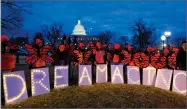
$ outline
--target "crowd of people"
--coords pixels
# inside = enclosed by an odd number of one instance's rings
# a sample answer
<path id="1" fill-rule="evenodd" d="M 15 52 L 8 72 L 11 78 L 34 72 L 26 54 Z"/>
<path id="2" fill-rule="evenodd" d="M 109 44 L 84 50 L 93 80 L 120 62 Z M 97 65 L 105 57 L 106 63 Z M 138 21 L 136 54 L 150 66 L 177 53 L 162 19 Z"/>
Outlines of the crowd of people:
<path id="1" fill-rule="evenodd" d="M 104 44 L 98 41 L 99 42 L 91 42 L 87 44 L 83 43 L 84 42 L 74 43 L 70 43 L 72 44 L 67 43 L 66 39 L 62 40 L 62 41 L 57 47 L 44 44 L 44 40 L 42 36 L 42 34 L 37 34 L 32 45 L 28 44 L 25 44 L 25 47 L 29 54 L 30 55 L 26 58 L 26 62 L 31 65 L 29 66 L 32 68 L 38 67 L 42 67 L 46 66 L 46 63 L 51 63 L 54 65 L 71 65 L 75 66 L 88 64 L 93 66 L 97 64 L 121 64 L 128 65 L 137 66 L 141 68 L 145 68 L 149 66 L 152 66 L 158 69 L 162 68 L 175 69 L 182 70 L 186 70 L 186 52 L 187 48 L 186 41 L 183 41 L 181 48 L 171 47 L 166 47 L 162 50 L 161 51 L 156 48 L 151 47 L 147 47 L 145 50 L 139 49 L 138 50 L 127 44 L 124 44 L 124 48 L 118 44 Z M 2 41 L 2 47 L 7 48 L 3 44 L 8 41 Z M 50 51 L 52 55 L 52 56 L 47 55 Z M 2 53 L 6 53 L 4 51 L 4 49 L 2 49 Z"/>

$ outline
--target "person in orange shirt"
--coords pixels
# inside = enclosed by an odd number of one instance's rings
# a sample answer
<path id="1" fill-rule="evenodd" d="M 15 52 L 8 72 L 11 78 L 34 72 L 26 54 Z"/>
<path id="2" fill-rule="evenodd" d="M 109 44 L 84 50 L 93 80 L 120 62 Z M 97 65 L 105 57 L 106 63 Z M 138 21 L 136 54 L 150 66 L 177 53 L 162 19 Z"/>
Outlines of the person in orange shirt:
<path id="1" fill-rule="evenodd" d="M 168 58 L 171 54 L 171 51 L 169 47 L 166 47 L 164 48 L 162 53 L 164 54 L 162 54 L 166 59 L 166 66 L 165 64 L 164 68 L 172 69 L 171 68 L 168 64 Z"/>
<path id="2" fill-rule="evenodd" d="M 32 68 L 39 68 L 46 67 L 46 63 L 52 63 L 54 62 L 52 57 L 48 56 L 48 53 L 51 52 L 51 48 L 53 48 L 49 45 L 45 45 L 44 42 L 44 40 L 41 33 L 37 33 L 34 39 L 34 43 L 33 45 L 27 44 L 25 44 L 25 47 L 29 54 L 29 56 L 25 58 L 26 64 L 27 62 L 30 66 L 30 70 Z"/>
<path id="3" fill-rule="evenodd" d="M 15 68 L 15 60 L 14 60 L 16 52 L 19 50 L 19 46 L 15 44 L 11 43 L 10 43 L 9 39 L 6 35 L 2 35 L 4 36 L 1 36 L 1 54 L 2 52 L 1 59 L 1 70 L 4 71 L 13 71 Z"/>
<path id="4" fill-rule="evenodd" d="M 93 53 L 94 57 L 94 63 L 92 68 L 94 69 L 92 69 L 93 73 L 93 77 L 95 80 L 96 72 L 96 64 L 107 64 L 106 54 L 105 47 L 106 46 L 102 46 L 100 42 L 96 42 L 96 48 Z"/>
<path id="5" fill-rule="evenodd" d="M 32 46 L 35 47 L 37 50 L 37 54 L 41 54 L 39 53 L 41 48 L 42 48 L 43 45 L 44 47 L 43 39 L 41 35 L 41 34 L 38 33 L 36 37 L 35 38 L 35 44 Z M 40 59 L 38 59 L 38 61 L 36 63 L 32 64 L 33 69 L 34 68 L 47 66 L 46 65 L 46 64 L 44 60 Z"/>
<path id="6" fill-rule="evenodd" d="M 91 51 L 91 52 L 90 60 L 92 64 L 93 66 L 95 62 L 95 58 L 96 48 L 97 48 L 95 44 L 96 43 L 91 42 L 88 44 L 88 48 L 87 49 Z"/>
<path id="7" fill-rule="evenodd" d="M 60 60 L 60 64 L 63 65 L 69 65 L 68 51 L 69 46 L 64 42 L 66 41 L 62 41 L 60 45 L 58 46 L 57 53 L 58 55 Z"/>
<path id="8" fill-rule="evenodd" d="M 74 60 L 73 58 L 74 62 L 74 65 L 77 66 L 81 64 L 91 64 L 91 60 L 90 59 L 92 54 L 91 50 L 87 47 L 86 47 L 84 43 L 80 42 L 79 45 L 79 47 L 75 49 L 74 50 L 73 52 L 74 56 Z"/>
<path id="9" fill-rule="evenodd" d="M 96 45 L 95 58 L 95 64 L 106 64 L 106 53 L 104 49 L 104 46 L 103 48 L 100 42 L 97 42 Z"/>
<path id="10" fill-rule="evenodd" d="M 126 43 L 124 47 L 124 48 L 120 54 L 121 56 L 120 55 L 121 63 L 122 63 L 127 66 L 128 64 L 130 66 L 134 66 L 133 58 L 134 52 L 133 51 L 133 47 L 130 45 L 129 45 Z"/>
<path id="11" fill-rule="evenodd" d="M 115 44 L 114 49 L 113 56 L 112 63 L 117 64 L 121 63 L 121 61 L 123 58 L 122 50 L 119 44 Z"/>
<path id="12" fill-rule="evenodd" d="M 82 43 L 79 43 L 79 46 L 74 49 L 73 52 L 73 61 L 75 62 L 73 62 L 75 66 L 77 66 L 83 63 L 83 56 L 85 52 L 85 47 L 84 43 L 80 42 Z"/>

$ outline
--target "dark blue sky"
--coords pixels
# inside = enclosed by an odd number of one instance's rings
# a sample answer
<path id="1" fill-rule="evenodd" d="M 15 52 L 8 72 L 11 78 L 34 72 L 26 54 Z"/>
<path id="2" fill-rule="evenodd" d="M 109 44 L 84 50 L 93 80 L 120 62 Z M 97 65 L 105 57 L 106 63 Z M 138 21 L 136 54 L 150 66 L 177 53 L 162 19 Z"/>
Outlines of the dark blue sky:
<path id="1" fill-rule="evenodd" d="M 148 24 L 153 23 L 157 29 L 158 34 L 161 35 L 164 31 L 168 30 L 172 32 L 172 36 L 186 36 L 186 0 L 181 1 L 177 2 L 177 0 L 173 1 L 164 1 L 160 0 L 156 1 L 149 1 L 147 0 L 143 2 L 139 0 L 139 1 L 132 0 L 134 1 L 107 2 L 105 1 L 101 2 L 97 1 L 90 2 L 80 1 L 76 2 L 70 1 L 59 1 L 51 2 L 53 1 L 26 2 L 28 4 L 29 2 L 30 6 L 29 5 L 28 10 L 34 14 L 30 15 L 23 13 L 24 20 L 23 24 L 22 31 L 28 32 L 33 35 L 34 33 L 41 30 L 41 26 L 46 24 L 49 25 L 53 24 L 55 22 L 63 24 L 63 31 L 68 34 L 71 34 L 74 27 L 77 23 L 77 20 L 80 19 L 82 24 L 85 28 L 87 30 L 87 34 L 96 34 L 99 32 L 106 30 L 110 30 L 115 33 L 116 36 L 125 35 L 131 35 L 131 31 L 129 28 L 133 21 L 139 18 L 143 18 Z M 93 31 L 88 32 L 90 27 Z M 25 4 L 24 2 L 20 2 L 21 4 Z"/>

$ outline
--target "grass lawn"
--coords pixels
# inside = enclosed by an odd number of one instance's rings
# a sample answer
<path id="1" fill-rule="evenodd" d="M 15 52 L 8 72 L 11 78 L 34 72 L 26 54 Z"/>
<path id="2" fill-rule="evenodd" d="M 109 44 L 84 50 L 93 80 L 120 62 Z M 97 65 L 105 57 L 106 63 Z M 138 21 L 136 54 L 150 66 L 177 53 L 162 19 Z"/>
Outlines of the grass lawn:
<path id="1" fill-rule="evenodd" d="M 16 107 L 23 108 L 75 108 L 79 107 L 84 108 L 93 108 L 97 107 L 98 108 L 100 107 L 105 108 L 109 107 L 118 108 L 135 108 L 133 107 L 142 108 L 148 107 L 159 108 L 182 108 L 186 107 L 186 97 L 172 92 L 163 90 L 152 86 L 151 87 L 140 85 L 117 84 L 116 85 L 109 83 L 105 83 L 107 84 L 95 84 L 91 86 L 72 86 L 62 89 L 53 89 L 50 93 L 37 96 L 28 98 L 28 99 L 22 102 L 12 105 L 8 105 L 4 107 L 9 108 L 18 108 Z"/>
<path id="2" fill-rule="evenodd" d="M 54 89 L 53 86 L 54 75 L 52 66 L 49 66 L 50 76 L 49 74 L 50 80 L 51 92 L 49 93 L 33 97 L 31 97 L 31 85 L 30 74 L 28 69 L 28 65 L 17 65 L 16 67 L 16 71 L 19 71 L 20 69 L 25 71 L 27 87 L 29 97 L 28 99 L 18 103 L 11 105 L 6 105 L 2 107 L 7 108 L 45 108 L 75 108 L 79 107 L 86 108 L 93 108 L 97 107 L 98 108 L 100 107 L 105 108 L 109 107 L 118 108 L 131 108 L 135 107 L 140 108 L 150 107 L 157 108 L 185 108 L 186 106 L 186 96 L 181 95 L 173 92 L 164 90 L 151 86 L 136 85 L 122 84 L 115 84 L 115 85 L 110 83 L 100 84 L 95 84 L 95 83 L 91 86 L 78 86 L 76 85 L 77 81 L 76 79 L 70 79 L 71 82 L 69 87 L 62 89 Z M 0 99 L 4 100 L 3 96 L 4 96 L 2 92 L 2 98 Z"/>

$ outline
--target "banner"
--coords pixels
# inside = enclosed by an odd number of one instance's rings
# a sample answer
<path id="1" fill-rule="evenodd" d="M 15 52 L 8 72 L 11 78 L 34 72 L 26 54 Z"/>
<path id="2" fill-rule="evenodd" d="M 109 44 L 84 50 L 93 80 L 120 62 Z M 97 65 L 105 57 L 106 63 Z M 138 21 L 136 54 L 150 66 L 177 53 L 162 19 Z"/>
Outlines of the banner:
<path id="1" fill-rule="evenodd" d="M 18 71 L 14 72 L 10 72 L 6 73 L 4 72 L 2 73 L 3 81 L 3 88 L 4 92 L 5 104 L 9 104 L 21 101 L 28 98 L 26 82 L 25 83 L 25 78 L 24 71 Z M 152 67 L 148 67 L 143 69 L 143 85 L 156 85 L 154 86 L 162 89 L 169 90 L 170 90 L 172 76 L 173 70 L 167 69 L 158 69 L 157 76 L 156 73 L 156 69 Z M 38 68 L 36 69 L 31 69 L 31 86 L 32 96 L 35 96 L 50 92 L 49 73 L 49 69 L 47 68 Z M 68 68 L 70 66 L 55 66 L 54 69 L 54 88 L 60 88 L 67 87 L 69 84 L 69 74 Z M 172 91 L 175 92 L 185 95 L 186 95 L 186 81 L 187 83 L 186 76 L 186 71 L 178 70 L 174 70 L 173 80 L 172 85 Z M 90 65 L 79 65 L 79 69 L 78 84 L 79 86 L 84 85 L 92 85 L 92 66 Z M 123 84 L 124 82 L 124 78 L 123 65 L 111 65 L 111 83 L 117 84 L 121 83 Z M 139 67 L 133 66 L 127 66 L 127 83 L 130 84 L 140 84 L 140 74 Z M 96 82 L 99 83 L 106 83 L 108 79 L 107 70 L 107 64 L 96 65 Z"/>
<path id="2" fill-rule="evenodd" d="M 58 88 L 67 87 L 69 83 L 69 75 L 68 72 L 69 74 L 68 69 L 69 69 L 68 66 L 55 66 L 54 69 L 54 88 Z"/>
<path id="3" fill-rule="evenodd" d="M 91 65 L 79 65 L 79 79 L 78 83 L 79 81 L 79 86 L 84 85 L 92 85 L 92 74 Z"/>
<path id="4" fill-rule="evenodd" d="M 140 74 L 139 67 L 133 66 L 127 66 L 127 83 L 130 84 L 140 84 Z"/>
<path id="5" fill-rule="evenodd" d="M 180 93 L 184 95 L 186 95 L 187 89 L 186 84 L 187 86 L 186 81 L 187 83 L 186 79 L 186 75 L 187 77 L 186 73 L 187 73 L 186 71 L 178 70 L 174 70 L 173 81 L 172 91 L 175 92 Z"/>
<path id="6" fill-rule="evenodd" d="M 111 65 L 111 82 L 114 83 L 124 83 L 123 69 L 123 65 Z"/>
<path id="7" fill-rule="evenodd" d="M 49 77 L 49 69 L 47 68 L 38 68 L 36 69 L 32 69 L 31 72 L 31 78 L 32 96 L 35 96 L 50 92 L 50 88 Z"/>
<path id="8" fill-rule="evenodd" d="M 96 67 L 96 83 L 106 83 L 108 80 L 108 75 L 107 64 L 97 64 Z"/>
<path id="9" fill-rule="evenodd" d="M 27 90 L 27 86 L 26 85 L 24 71 L 15 71 L 17 72 L 13 72 L 3 73 L 3 84 L 4 90 L 5 104 L 9 104 L 21 101 L 28 98 Z"/>
<path id="10" fill-rule="evenodd" d="M 170 89 L 171 81 L 172 74 L 173 70 L 165 69 L 158 69 L 158 71 L 156 79 L 155 87 L 161 88 L 167 90 L 169 90 Z"/>
<path id="11" fill-rule="evenodd" d="M 150 66 L 146 68 L 143 68 L 143 85 L 155 85 L 156 79 L 156 69 L 153 67 Z"/>

